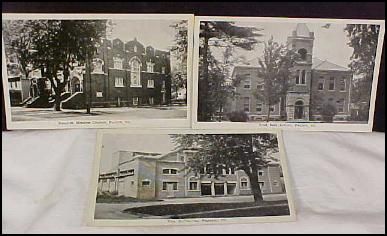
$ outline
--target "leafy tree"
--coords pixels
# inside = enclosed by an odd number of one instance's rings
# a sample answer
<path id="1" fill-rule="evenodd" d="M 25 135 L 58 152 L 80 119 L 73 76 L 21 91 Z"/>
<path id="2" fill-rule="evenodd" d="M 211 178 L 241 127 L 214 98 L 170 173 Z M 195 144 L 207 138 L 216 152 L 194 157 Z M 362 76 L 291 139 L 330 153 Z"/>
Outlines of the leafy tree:
<path id="1" fill-rule="evenodd" d="M 177 93 L 179 88 L 187 88 L 187 61 L 188 53 L 187 55 L 188 49 L 188 20 L 183 20 L 171 25 L 171 27 L 175 29 L 175 44 L 170 51 L 175 54 L 177 60 L 176 64 L 176 71 L 172 77 L 172 85 Z"/>
<path id="2" fill-rule="evenodd" d="M 7 58 L 17 58 L 17 62 L 20 66 L 19 68 L 26 78 L 28 75 L 31 70 L 29 66 L 31 56 L 33 52 L 31 49 L 31 21 L 27 20 L 6 20 L 2 22 L 3 34 L 4 45 Z"/>
<path id="3" fill-rule="evenodd" d="M 85 62 L 87 57 L 91 58 L 98 46 L 97 42 L 105 35 L 106 29 L 106 20 L 31 20 L 26 27 L 28 30 L 29 43 L 20 45 L 19 50 L 26 51 L 34 51 L 29 56 L 28 61 L 36 68 L 41 68 L 44 73 L 43 76 L 49 80 L 55 93 L 55 110 L 59 111 L 61 102 L 61 94 L 64 90 L 69 78 L 70 72 L 73 68 L 72 64 L 76 61 L 81 62 Z M 63 71 L 63 78 L 58 76 L 60 71 Z M 19 33 L 15 34 L 20 38 L 23 34 Z"/>
<path id="4" fill-rule="evenodd" d="M 198 116 L 198 121 L 209 121 L 213 115 L 215 106 L 209 99 L 212 86 L 214 82 L 211 80 L 211 67 L 218 71 L 218 68 L 214 67 L 216 59 L 212 56 L 210 48 L 212 47 L 219 48 L 239 47 L 248 50 L 252 50 L 255 44 L 258 43 L 256 38 L 262 35 L 256 32 L 260 30 L 253 27 L 244 27 L 236 26 L 234 22 L 210 21 L 204 21 L 200 23 L 200 34 L 199 32 L 200 41 L 199 56 L 200 54 L 199 67 L 199 79 Z M 225 77 L 215 72 L 212 77 L 224 82 Z"/>
<path id="5" fill-rule="evenodd" d="M 255 93 L 256 97 L 266 105 L 267 109 L 267 114 L 266 121 L 270 121 L 270 107 L 280 102 L 281 98 L 284 103 L 286 98 L 286 94 L 289 86 L 289 80 L 292 75 L 292 68 L 297 60 L 298 56 L 294 51 L 288 50 L 285 45 L 281 45 L 273 40 L 272 36 L 266 43 L 265 41 L 265 46 L 262 58 L 257 59 L 259 63 L 258 74 L 259 78 L 263 78 L 263 89 L 261 90 L 256 89 Z M 281 104 L 281 110 L 284 110 L 284 106 L 283 108 Z"/>
<path id="6" fill-rule="evenodd" d="M 272 134 L 184 134 L 182 135 L 174 135 L 173 140 L 179 147 L 188 148 L 196 147 L 198 151 L 194 156 L 187 161 L 187 165 L 190 171 L 198 175 L 202 172 L 203 168 L 207 167 L 207 176 L 217 178 L 222 175 L 222 169 L 229 168 L 236 170 L 242 170 L 248 175 L 255 202 L 259 202 L 263 200 L 262 194 L 258 180 L 258 171 L 266 166 L 270 161 L 275 160 L 269 155 L 278 151 L 278 142 L 276 136 Z"/>
<path id="7" fill-rule="evenodd" d="M 362 24 L 348 24 L 345 29 L 346 32 L 349 39 L 348 45 L 353 48 L 353 52 L 349 66 L 353 72 L 356 78 L 354 81 L 354 85 L 351 98 L 352 102 L 360 108 L 359 115 L 361 120 L 368 120 L 368 115 L 370 104 L 370 99 L 372 86 L 373 74 L 375 65 L 376 53 L 378 41 L 378 37 L 380 29 L 380 25 Z"/>

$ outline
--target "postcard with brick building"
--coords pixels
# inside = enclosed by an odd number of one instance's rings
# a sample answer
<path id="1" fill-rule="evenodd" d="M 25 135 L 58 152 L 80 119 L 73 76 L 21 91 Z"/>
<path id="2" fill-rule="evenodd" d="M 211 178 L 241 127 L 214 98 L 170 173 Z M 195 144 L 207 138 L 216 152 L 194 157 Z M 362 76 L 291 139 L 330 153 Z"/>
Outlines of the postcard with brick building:
<path id="1" fill-rule="evenodd" d="M 53 128 L 161 127 L 190 127 L 191 52 L 192 46 L 193 15 L 93 14 L 3 14 L 2 28 L 3 36 L 3 81 L 8 129 Z"/>
<path id="2" fill-rule="evenodd" d="M 88 208 L 87 220 L 90 225 L 105 226 L 122 226 L 176 224 L 188 224 L 270 222 L 294 220 L 295 215 L 289 183 L 282 137 L 279 132 L 242 131 L 232 130 L 225 131 L 165 130 L 152 130 L 130 131 L 112 129 L 100 131 L 97 139 L 96 156 L 93 172 L 90 195 L 90 204 Z"/>
<path id="3" fill-rule="evenodd" d="M 372 127 L 377 83 L 383 44 L 385 24 L 383 20 L 352 20 L 291 18 L 216 17 L 200 17 L 195 17 L 194 77 L 194 93 L 193 120 L 195 128 L 222 128 L 227 127 L 250 128 L 254 127 L 311 130 L 352 131 L 371 131 Z"/>

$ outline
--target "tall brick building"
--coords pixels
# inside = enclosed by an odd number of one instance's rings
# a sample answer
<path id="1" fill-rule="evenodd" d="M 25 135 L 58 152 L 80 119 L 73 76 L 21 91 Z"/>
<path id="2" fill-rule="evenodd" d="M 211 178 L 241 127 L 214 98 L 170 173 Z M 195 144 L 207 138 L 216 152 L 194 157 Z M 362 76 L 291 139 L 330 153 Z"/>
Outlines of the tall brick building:
<path id="1" fill-rule="evenodd" d="M 272 120 L 279 120 L 283 111 L 286 115 L 288 121 L 297 121 L 322 120 L 322 110 L 325 104 L 331 104 L 336 110 L 336 115 L 332 118 L 335 120 L 346 120 L 350 115 L 350 92 L 352 77 L 351 71 L 347 68 L 335 64 L 325 60 L 324 61 L 313 57 L 314 32 L 310 32 L 306 24 L 297 24 L 296 28 L 288 38 L 287 41 L 288 48 L 298 52 L 301 58 L 292 69 L 295 75 L 289 82 L 289 86 L 285 100 L 281 99 L 279 103 L 270 107 Z M 232 75 L 232 79 L 239 77 L 244 77 L 239 86 L 235 88 L 238 96 L 230 101 L 227 107 L 226 112 L 242 110 L 248 114 L 251 120 L 261 120 L 265 119 L 269 108 L 261 101 L 259 101 L 253 93 L 264 89 L 263 84 L 263 79 L 258 77 L 258 67 L 250 66 L 236 66 L 233 71 Z"/>

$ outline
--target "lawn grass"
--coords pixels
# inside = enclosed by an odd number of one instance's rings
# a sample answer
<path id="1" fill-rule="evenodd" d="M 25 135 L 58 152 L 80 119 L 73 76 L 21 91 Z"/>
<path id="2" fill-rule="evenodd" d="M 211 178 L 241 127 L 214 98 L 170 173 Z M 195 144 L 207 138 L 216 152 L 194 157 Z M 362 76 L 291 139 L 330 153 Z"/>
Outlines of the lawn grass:
<path id="1" fill-rule="evenodd" d="M 171 204 L 152 206 L 138 207 L 126 209 L 123 212 L 134 214 L 146 215 L 161 216 L 171 216 L 171 218 L 180 218 L 178 215 L 185 214 L 184 218 L 209 217 L 226 217 L 259 216 L 265 215 L 269 216 L 278 215 L 289 215 L 289 209 L 287 205 L 279 207 L 274 205 L 283 204 L 287 204 L 286 200 L 281 201 L 275 201 L 255 203 L 254 202 L 232 203 L 203 203 L 181 204 Z M 219 212 L 208 213 L 200 214 L 194 214 L 190 217 L 189 214 L 203 212 L 220 210 L 224 210 L 226 209 L 236 209 L 235 211 Z M 263 208 L 257 209 L 237 209 L 235 208 L 255 207 L 258 206 L 263 206 Z"/>
<path id="2" fill-rule="evenodd" d="M 162 201 L 160 200 L 138 200 L 140 199 L 124 196 L 120 196 L 103 193 L 102 194 L 98 194 L 96 198 L 96 203 L 122 203 L 141 202 L 147 202 L 158 201 Z"/>

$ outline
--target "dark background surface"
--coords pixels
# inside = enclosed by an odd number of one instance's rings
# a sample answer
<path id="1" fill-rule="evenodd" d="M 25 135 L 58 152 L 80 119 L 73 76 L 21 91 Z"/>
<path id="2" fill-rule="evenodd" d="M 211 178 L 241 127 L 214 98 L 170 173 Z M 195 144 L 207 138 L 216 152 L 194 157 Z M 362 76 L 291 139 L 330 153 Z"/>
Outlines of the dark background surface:
<path id="1" fill-rule="evenodd" d="M 167 2 L 54 2 L 2 2 L 2 12 L 5 13 L 180 13 L 200 15 L 223 16 L 291 17 L 330 18 L 355 19 L 385 19 L 385 2 Z M 385 132 L 385 87 L 384 44 L 380 68 L 375 108 L 374 125 L 373 130 L 378 131 Z M 2 106 L 2 130 L 6 130 L 5 118 L 3 88 L 1 88 Z"/>

